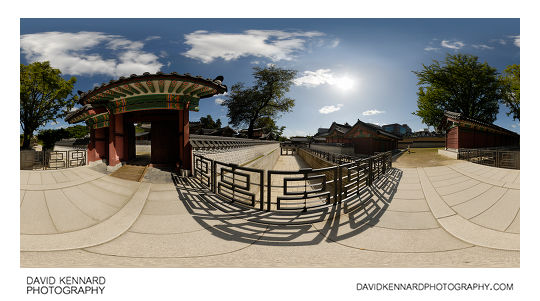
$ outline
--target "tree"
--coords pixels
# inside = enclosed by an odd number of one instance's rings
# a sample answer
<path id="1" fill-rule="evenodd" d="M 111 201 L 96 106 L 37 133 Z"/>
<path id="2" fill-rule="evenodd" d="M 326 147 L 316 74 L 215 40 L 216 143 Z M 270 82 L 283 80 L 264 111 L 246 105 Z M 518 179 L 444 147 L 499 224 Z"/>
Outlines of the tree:
<path id="1" fill-rule="evenodd" d="M 65 128 L 69 132 L 69 137 L 67 138 L 84 138 L 89 132 L 88 127 L 83 125 L 76 125 Z"/>
<path id="2" fill-rule="evenodd" d="M 200 118 L 200 122 L 201 128 L 206 129 L 218 129 L 222 127 L 222 124 L 220 119 L 217 119 L 217 121 L 214 121 L 211 115 L 207 115 L 206 117 L 202 117 Z"/>
<path id="3" fill-rule="evenodd" d="M 284 97 L 289 90 L 297 71 L 293 70 L 282 69 L 273 65 L 266 68 L 255 67 L 253 75 L 255 79 L 255 84 L 251 87 L 245 87 L 243 83 L 234 84 L 231 88 L 230 94 L 222 104 L 228 108 L 228 113 L 229 123 L 236 127 L 242 125 L 248 125 L 248 138 L 253 138 L 253 131 L 256 121 L 262 117 L 277 118 L 281 112 L 289 112 L 294 105 L 294 99 Z"/>
<path id="4" fill-rule="evenodd" d="M 443 64 L 435 59 L 430 66 L 423 65 L 423 71 L 412 71 L 417 75 L 419 88 L 417 101 L 418 109 L 414 114 L 422 118 L 424 124 L 439 128 L 443 119 L 445 110 L 460 113 L 464 116 L 488 123 L 493 123 L 496 119 L 502 94 L 501 84 L 498 78 L 496 69 L 491 67 L 486 63 L 479 63 L 476 56 L 459 54 L 455 55 L 448 54 Z"/>
<path id="5" fill-rule="evenodd" d="M 42 130 L 38 133 L 37 138 L 42 141 L 43 141 L 43 149 L 53 149 L 56 142 L 66 138 L 70 138 L 70 134 L 69 131 L 63 128 L 59 128 L 61 129 L 50 129 Z"/>
<path id="6" fill-rule="evenodd" d="M 507 114 L 508 116 L 512 115 L 514 120 L 516 119 L 520 119 L 520 64 L 514 64 L 507 67 L 499 78 L 504 88 L 503 92 L 502 103 L 506 105 L 510 110 Z"/>
<path id="7" fill-rule="evenodd" d="M 266 134 L 270 134 L 272 137 L 276 139 L 276 140 L 280 138 L 283 133 L 283 132 L 286 127 L 284 126 L 278 127 L 273 120 L 269 117 L 262 117 L 258 119 L 257 119 L 255 123 L 254 128 L 262 128 L 264 133 Z"/>
<path id="8" fill-rule="evenodd" d="M 72 77 L 68 80 L 64 80 L 61 76 L 60 70 L 52 68 L 48 62 L 36 62 L 29 65 L 20 64 L 20 122 L 23 133 L 23 143 L 22 148 L 29 148 L 30 144 L 30 140 L 35 130 L 49 122 L 65 116 L 74 105 L 77 98 L 71 94 L 76 78 Z"/>

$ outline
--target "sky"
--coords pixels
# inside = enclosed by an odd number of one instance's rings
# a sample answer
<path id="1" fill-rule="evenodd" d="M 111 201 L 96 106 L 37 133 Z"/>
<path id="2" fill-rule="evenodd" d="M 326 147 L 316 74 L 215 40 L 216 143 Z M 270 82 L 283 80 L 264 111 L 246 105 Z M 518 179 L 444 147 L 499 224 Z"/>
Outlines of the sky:
<path id="1" fill-rule="evenodd" d="M 506 66 L 520 63 L 520 19 L 340 19 L 224 19 L 33 19 L 23 18 L 20 22 L 20 61 L 24 64 L 47 60 L 67 78 L 74 76 L 78 79 L 74 90 L 87 91 L 102 83 L 132 74 L 163 72 L 189 73 L 212 79 L 219 75 L 224 76 L 224 84 L 230 87 L 239 81 L 251 86 L 253 82 L 253 68 L 273 64 L 281 68 L 298 70 L 298 74 L 287 96 L 295 99 L 295 105 L 291 112 L 284 113 L 276 120 L 277 126 L 285 126 L 284 136 L 314 135 L 321 126 L 327 128 L 333 122 L 354 124 L 358 120 L 382 125 L 392 123 L 408 124 L 414 132 L 427 127 L 420 118 L 412 114 L 417 108 L 417 79 L 413 71 L 418 71 L 435 60 L 443 60 L 447 54 L 471 54 L 502 72 Z M 220 104 L 228 95 L 219 95 L 200 101 L 200 112 L 190 112 L 190 121 L 197 121 L 203 116 L 209 115 L 228 124 L 227 109 Z M 508 109 L 501 104 L 495 124 L 520 133 L 520 122 L 507 116 Z M 56 128 L 69 126 L 61 119 L 48 124 L 43 128 Z"/>

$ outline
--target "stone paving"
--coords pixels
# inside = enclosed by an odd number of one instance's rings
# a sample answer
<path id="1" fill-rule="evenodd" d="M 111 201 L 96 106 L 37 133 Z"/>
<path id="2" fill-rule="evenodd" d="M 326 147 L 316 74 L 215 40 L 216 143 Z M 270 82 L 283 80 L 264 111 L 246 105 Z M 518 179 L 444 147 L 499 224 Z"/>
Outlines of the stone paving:
<path id="1" fill-rule="evenodd" d="M 176 178 L 158 183 L 121 180 L 86 167 L 52 171 L 21 171 L 21 267 L 520 267 L 519 239 L 519 171 L 493 168 L 456 160 L 452 165 L 414 168 L 395 168 L 370 188 L 363 191 L 358 199 L 307 214 L 266 212 L 253 210 L 241 210 L 221 200 L 190 179 Z M 299 157 L 281 156 L 274 169 L 293 170 L 306 164 Z"/>

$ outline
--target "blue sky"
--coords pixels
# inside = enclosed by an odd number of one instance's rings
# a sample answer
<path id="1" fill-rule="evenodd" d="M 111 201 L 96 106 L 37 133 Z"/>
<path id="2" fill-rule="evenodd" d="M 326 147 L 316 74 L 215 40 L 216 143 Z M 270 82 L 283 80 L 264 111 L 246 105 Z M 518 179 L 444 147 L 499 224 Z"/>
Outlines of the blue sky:
<path id="1" fill-rule="evenodd" d="M 74 90 L 85 91 L 123 75 L 174 71 L 211 78 L 223 74 L 227 87 L 239 82 L 251 84 L 253 67 L 271 65 L 298 70 L 298 76 L 288 96 L 297 100 L 292 112 L 282 114 L 276 124 L 286 126 L 285 136 L 315 134 L 318 127 L 328 127 L 333 121 L 353 124 L 358 119 L 376 124 L 406 123 L 415 131 L 425 127 L 419 118 L 411 114 L 416 108 L 417 79 L 411 71 L 421 69 L 423 64 L 430 64 L 434 59 L 441 60 L 449 53 L 462 53 L 475 55 L 501 72 L 507 65 L 520 63 L 520 19 L 21 19 L 20 26 L 21 43 L 20 54 L 21 63 L 48 60 L 67 77 L 76 76 L 78 80 Z M 200 101 L 200 112 L 190 112 L 190 120 L 194 121 L 208 114 L 227 123 L 226 108 L 218 104 L 226 97 L 222 95 Z M 506 116 L 507 109 L 502 105 L 495 124 L 520 133 L 519 121 Z M 67 125 L 59 119 L 57 123 L 50 123 L 45 128 L 55 128 Z"/>

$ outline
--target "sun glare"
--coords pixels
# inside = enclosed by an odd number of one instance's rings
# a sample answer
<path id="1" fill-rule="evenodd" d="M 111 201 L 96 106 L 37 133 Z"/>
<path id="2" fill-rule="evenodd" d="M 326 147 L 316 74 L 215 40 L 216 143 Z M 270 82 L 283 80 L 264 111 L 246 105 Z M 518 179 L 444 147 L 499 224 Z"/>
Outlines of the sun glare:
<path id="1" fill-rule="evenodd" d="M 351 78 L 347 76 L 343 76 L 343 77 L 337 79 L 335 84 L 337 88 L 343 91 L 347 91 L 351 90 L 354 86 L 355 85 L 355 81 Z"/>

